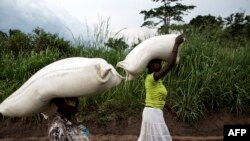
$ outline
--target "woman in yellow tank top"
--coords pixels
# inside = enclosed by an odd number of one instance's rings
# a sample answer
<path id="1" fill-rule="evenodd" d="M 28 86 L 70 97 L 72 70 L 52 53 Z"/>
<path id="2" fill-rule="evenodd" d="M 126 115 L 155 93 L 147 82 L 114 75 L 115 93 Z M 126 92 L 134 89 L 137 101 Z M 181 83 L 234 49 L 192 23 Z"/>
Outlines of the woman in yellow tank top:
<path id="1" fill-rule="evenodd" d="M 175 43 L 171 56 L 168 61 L 168 63 L 165 67 L 161 68 L 161 60 L 157 59 L 154 59 L 150 61 L 147 67 L 148 69 L 148 74 L 145 80 L 145 88 L 146 92 L 145 107 L 143 111 L 142 121 L 140 135 L 138 141 L 172 141 L 172 138 L 170 134 L 167 126 L 164 119 L 162 110 L 164 107 L 166 103 L 167 90 L 165 86 L 164 86 L 161 78 L 163 78 L 175 65 L 176 60 L 179 46 L 184 40 L 184 39 L 181 35 L 176 38 Z"/>

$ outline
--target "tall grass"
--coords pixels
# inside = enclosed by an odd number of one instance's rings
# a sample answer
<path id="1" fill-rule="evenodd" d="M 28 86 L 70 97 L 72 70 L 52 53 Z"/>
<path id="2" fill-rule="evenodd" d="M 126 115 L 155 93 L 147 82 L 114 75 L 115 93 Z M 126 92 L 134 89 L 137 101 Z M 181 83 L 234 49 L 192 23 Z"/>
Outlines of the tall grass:
<path id="1" fill-rule="evenodd" d="M 231 112 L 235 112 L 239 114 L 243 112 L 249 112 L 249 105 L 250 99 L 249 95 L 250 67 L 250 54 L 249 56 L 250 45 L 237 48 L 228 48 L 226 42 L 222 44 L 215 40 L 213 41 L 208 41 L 201 35 L 193 35 L 189 36 L 181 51 L 181 60 L 177 67 L 175 68 L 167 78 L 167 83 L 169 86 L 170 92 L 169 101 L 173 107 L 177 109 L 180 119 L 187 121 L 196 121 L 203 116 L 205 112 L 212 112 L 215 110 L 220 110 L 225 109 Z"/>
<path id="2" fill-rule="evenodd" d="M 57 60 L 60 58 L 59 51 L 55 49 L 56 50 L 47 49 L 47 50 L 39 52 L 39 53 L 32 52 L 28 53 L 20 53 L 18 57 L 16 58 L 13 54 L 9 53 L 3 54 L 1 57 L 0 74 L 1 78 L 0 83 L 0 102 L 13 92 L 35 73 L 44 66 Z"/>
<path id="3" fill-rule="evenodd" d="M 197 35 L 187 36 L 187 39 L 181 50 L 181 62 L 165 77 L 164 82 L 168 89 L 169 93 L 167 100 L 167 103 L 177 111 L 179 119 L 191 123 L 199 121 L 206 113 L 221 110 L 226 110 L 238 114 L 249 112 L 249 107 L 250 97 L 248 93 L 250 88 L 249 84 L 250 78 L 250 57 L 249 53 L 250 49 L 249 45 L 238 48 L 229 48 L 226 43 L 221 44 L 218 40 L 211 41 L 207 41 L 204 35 Z M 144 83 L 145 71 L 138 79 L 120 84 L 119 86 L 104 94 L 93 98 L 85 98 L 81 111 L 88 111 L 88 105 L 94 105 L 98 107 L 96 110 L 106 114 L 106 116 L 110 115 L 115 112 L 124 111 L 129 114 L 141 112 L 144 105 L 145 94 L 144 87 Z M 94 50 L 91 54 L 95 57 L 102 57 L 115 66 L 118 61 L 124 59 L 126 53 L 113 51 Z M 121 73 L 124 71 L 120 70 L 118 71 Z M 86 54 L 80 54 L 84 56 Z M 95 104 L 91 103 L 94 101 Z"/>
<path id="4" fill-rule="evenodd" d="M 231 48 L 232 44 L 228 45 L 227 42 L 220 42 L 217 40 L 207 40 L 207 36 L 199 33 L 186 35 L 186 40 L 181 49 L 181 58 L 179 63 L 164 79 L 164 83 L 168 89 L 167 103 L 177 111 L 179 119 L 191 123 L 197 122 L 209 112 L 220 110 L 224 110 L 239 114 L 249 112 L 250 104 L 250 97 L 249 93 L 250 89 L 250 43 L 246 43 L 243 47 Z M 86 45 L 85 42 L 77 42 L 77 46 L 74 47 L 70 55 L 64 55 L 59 50 L 49 49 L 40 52 L 20 53 L 17 58 L 8 53 L 2 53 L 0 63 L 1 76 L 0 85 L 0 101 L 3 100 L 27 80 L 33 74 L 46 65 L 60 59 L 75 56 L 88 57 L 92 58 L 95 57 L 102 58 L 114 66 L 126 56 L 127 52 L 120 50 L 112 50 L 105 47 L 97 47 L 106 40 L 98 39 L 99 43 Z M 140 77 L 132 81 L 124 81 L 118 86 L 100 95 L 91 97 L 82 97 L 80 100 L 79 115 L 83 120 L 96 119 L 100 123 L 105 124 L 112 120 L 117 120 L 141 113 L 144 105 L 145 94 L 144 85 L 145 71 Z M 123 70 L 117 68 L 117 71 L 123 75 L 125 75 Z M 104 32 L 98 31 L 99 34 L 108 33 L 103 27 Z M 106 36 L 98 35 L 98 38 L 107 38 Z M 109 26 L 103 23 L 104 28 Z"/>

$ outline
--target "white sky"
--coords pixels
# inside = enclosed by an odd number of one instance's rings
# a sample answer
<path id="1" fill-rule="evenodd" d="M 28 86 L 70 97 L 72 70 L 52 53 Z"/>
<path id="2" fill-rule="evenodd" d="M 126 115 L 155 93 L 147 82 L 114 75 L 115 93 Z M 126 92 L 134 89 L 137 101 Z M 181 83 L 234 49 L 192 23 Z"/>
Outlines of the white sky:
<path id="1" fill-rule="evenodd" d="M 39 26 L 50 32 L 58 34 L 67 38 L 70 37 L 72 32 L 74 36 L 82 36 L 86 35 L 86 21 L 89 27 L 99 24 L 100 19 L 107 20 L 109 17 L 110 30 L 114 33 L 124 28 L 127 28 L 120 33 L 130 37 L 135 37 L 151 33 L 152 32 L 141 28 L 140 27 L 143 22 L 143 15 L 138 13 L 142 10 L 148 10 L 162 4 L 160 2 L 156 3 L 151 0 L 0 0 L 0 30 L 7 32 L 11 28 L 16 28 L 26 32 L 30 32 L 35 28 Z M 218 16 L 227 17 L 232 13 L 245 11 L 249 16 L 250 12 L 250 4 L 249 0 L 182 0 L 181 3 L 188 5 L 195 5 L 197 7 L 184 17 L 185 22 L 189 22 L 190 20 L 198 15 L 205 15 L 210 14 L 214 16 Z"/>

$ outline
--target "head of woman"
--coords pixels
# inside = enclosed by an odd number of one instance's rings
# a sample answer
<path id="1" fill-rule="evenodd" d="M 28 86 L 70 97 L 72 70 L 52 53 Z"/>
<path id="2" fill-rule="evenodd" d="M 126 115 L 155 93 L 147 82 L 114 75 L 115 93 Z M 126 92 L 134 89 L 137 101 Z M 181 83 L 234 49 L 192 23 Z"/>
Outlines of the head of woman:
<path id="1" fill-rule="evenodd" d="M 147 66 L 148 70 L 148 73 L 151 73 L 160 71 L 162 66 L 161 63 L 163 62 L 159 59 L 154 59 L 150 61 Z"/>
<path id="2" fill-rule="evenodd" d="M 68 118 L 75 115 L 77 112 L 78 102 L 78 98 L 55 98 L 50 101 L 55 104 L 57 107 L 57 112 L 63 116 L 67 118 Z"/>

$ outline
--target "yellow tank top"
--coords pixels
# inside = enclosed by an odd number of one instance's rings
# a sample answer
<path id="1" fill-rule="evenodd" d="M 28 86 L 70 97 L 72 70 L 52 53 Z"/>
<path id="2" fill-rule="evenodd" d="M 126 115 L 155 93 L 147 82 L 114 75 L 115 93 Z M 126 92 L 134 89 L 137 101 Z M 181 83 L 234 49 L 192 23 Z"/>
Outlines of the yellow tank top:
<path id="1" fill-rule="evenodd" d="M 157 81 L 155 81 L 154 77 L 154 73 L 150 74 L 148 74 L 145 81 L 146 97 L 146 101 L 145 99 L 146 106 L 149 106 L 155 108 L 163 109 L 163 107 L 164 107 L 167 94 L 167 90 L 165 86 L 163 85 L 163 81 L 161 79 Z"/>

